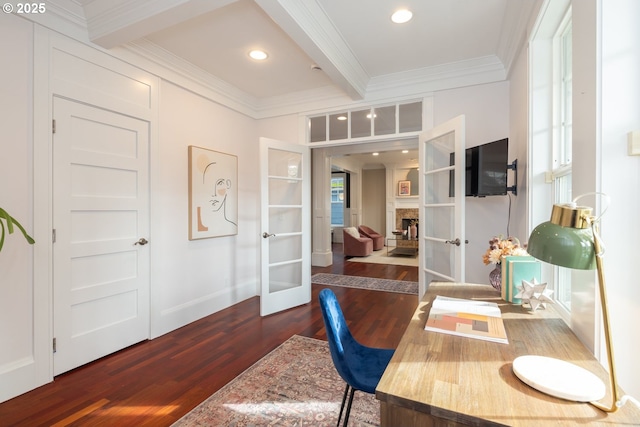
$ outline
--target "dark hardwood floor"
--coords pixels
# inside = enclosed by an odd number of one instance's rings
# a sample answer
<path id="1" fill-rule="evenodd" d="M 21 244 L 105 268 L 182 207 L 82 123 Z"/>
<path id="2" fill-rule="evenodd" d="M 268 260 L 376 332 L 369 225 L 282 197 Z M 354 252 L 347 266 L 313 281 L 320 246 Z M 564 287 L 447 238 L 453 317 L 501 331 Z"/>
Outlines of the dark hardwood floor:
<path id="1" fill-rule="evenodd" d="M 312 303 L 262 318 L 259 314 L 259 297 L 254 297 L 153 340 L 143 342 L 59 376 L 51 383 L 0 404 L 0 426 L 169 426 L 232 379 L 294 334 L 326 340 L 323 323 L 317 299 L 318 292 L 326 285 L 312 285 Z M 411 295 L 337 287 L 331 287 L 337 295 L 353 335 L 365 345 L 394 348 L 398 343 L 417 305 L 417 297 Z M 346 262 L 341 252 L 343 246 L 334 244 L 334 264 L 329 267 L 312 269 L 313 275 L 318 272 L 414 281 L 418 281 L 418 269 L 414 267 Z"/>

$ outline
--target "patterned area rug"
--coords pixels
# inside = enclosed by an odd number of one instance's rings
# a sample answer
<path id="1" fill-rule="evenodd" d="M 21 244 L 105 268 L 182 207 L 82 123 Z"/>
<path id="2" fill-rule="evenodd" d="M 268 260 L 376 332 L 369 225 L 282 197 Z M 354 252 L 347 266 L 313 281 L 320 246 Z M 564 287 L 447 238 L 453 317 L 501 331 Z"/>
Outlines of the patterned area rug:
<path id="1" fill-rule="evenodd" d="M 324 273 L 319 273 L 311 276 L 311 282 L 317 284 L 349 287 L 374 290 L 412 294 L 418 295 L 418 282 L 392 280 L 386 279 L 382 279 L 354 276 L 340 275 Z"/>
<path id="2" fill-rule="evenodd" d="M 336 426 L 345 384 L 336 371 L 332 362 L 327 343 L 320 340 L 294 335 L 179 420 L 172 426 L 232 426 L 237 427 L 260 426 Z M 373 395 L 356 391 L 348 426 L 370 427 L 379 425 L 379 403 Z"/>

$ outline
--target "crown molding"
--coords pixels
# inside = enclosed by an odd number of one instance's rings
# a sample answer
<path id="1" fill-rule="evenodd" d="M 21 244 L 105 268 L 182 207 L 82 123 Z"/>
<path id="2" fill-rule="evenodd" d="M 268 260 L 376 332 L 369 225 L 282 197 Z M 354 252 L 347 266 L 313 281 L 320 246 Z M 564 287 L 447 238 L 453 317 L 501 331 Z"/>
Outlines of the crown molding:
<path id="1" fill-rule="evenodd" d="M 82 42 L 86 43 L 90 42 L 87 35 L 87 26 L 86 21 L 82 7 L 70 0 L 50 0 L 45 3 L 46 13 L 40 14 L 27 14 L 15 15 L 23 18 Z"/>
<path id="2" fill-rule="evenodd" d="M 422 93 L 428 93 L 460 87 L 502 81 L 506 79 L 506 71 L 500 59 L 494 55 L 483 57 L 403 72 L 390 74 L 373 78 L 367 88 L 367 101 L 373 101 L 392 97 L 409 96 Z"/>
<path id="3" fill-rule="evenodd" d="M 342 85 L 331 86 L 266 98 L 256 98 L 203 70 L 147 40 L 141 39 L 111 49 L 107 52 L 163 79 L 254 119 L 261 119 L 305 112 L 350 109 L 356 106 L 393 100 L 419 97 L 424 94 L 431 94 L 436 91 L 506 80 L 507 74 L 504 65 L 496 56 L 491 56 L 372 78 L 361 78 L 360 85 L 366 80 L 367 84 L 360 90 L 363 96 L 354 98 Z M 89 45 L 100 47 L 88 40 L 85 20 L 82 9 L 77 3 L 63 0 L 51 0 L 47 5 L 47 13 L 32 21 Z M 356 59 L 347 55 L 343 62 L 347 63 Z M 276 0 L 285 3 L 298 0 Z M 312 17 L 309 22 L 319 22 Z M 361 74 L 356 69 L 355 74 Z M 307 11 L 312 9 L 302 8 Z"/>
<path id="4" fill-rule="evenodd" d="M 91 41 L 107 49 L 135 40 L 155 31 L 184 21 L 228 4 L 236 0 L 211 0 L 207 1 L 191 0 L 94 0 L 85 3 L 83 7 L 87 22 L 88 33 Z"/>
<path id="5" fill-rule="evenodd" d="M 530 19 L 537 0 L 521 0 L 517 5 L 513 2 L 507 2 L 504 21 L 499 39 L 497 51 L 498 56 L 504 65 L 506 72 L 506 76 L 509 76 L 511 68 L 527 38 L 528 31 L 522 32 L 521 28 L 531 28 Z"/>
<path id="6" fill-rule="evenodd" d="M 258 103 L 258 99 L 230 84 L 216 77 L 187 61 L 145 39 L 133 41 L 111 51 L 119 52 L 121 57 L 125 57 L 129 62 L 134 63 L 168 81 L 183 87 L 248 116 L 255 117 L 256 106 Z"/>
<path id="7" fill-rule="evenodd" d="M 340 89 L 332 86 L 290 93 L 290 94 L 260 99 L 252 96 L 151 42 L 143 39 L 128 43 L 122 47 L 111 49 L 120 57 L 168 81 L 255 119 L 260 119 L 298 113 L 316 109 L 331 108 L 337 105 L 348 104 L 353 101 Z"/>
<path id="8" fill-rule="evenodd" d="M 355 101 L 339 88 L 331 86 L 266 98 L 256 98 L 167 51 L 147 40 L 127 43 L 124 47 L 111 50 L 123 54 L 129 62 L 137 65 L 173 83 L 255 119 L 260 119 L 304 112 L 346 108 L 351 108 L 369 103 L 409 98 L 453 88 L 504 81 L 506 77 L 506 72 L 500 60 L 495 55 L 399 73 L 373 78 L 368 86 L 365 99 Z M 145 60 L 146 64 L 141 64 L 141 59 Z"/>

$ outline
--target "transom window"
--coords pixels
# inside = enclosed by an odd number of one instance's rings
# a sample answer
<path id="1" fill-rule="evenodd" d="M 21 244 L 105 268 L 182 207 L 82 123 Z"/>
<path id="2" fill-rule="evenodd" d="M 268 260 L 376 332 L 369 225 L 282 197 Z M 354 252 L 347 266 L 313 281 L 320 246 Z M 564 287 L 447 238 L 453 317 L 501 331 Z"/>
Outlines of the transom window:
<path id="1" fill-rule="evenodd" d="M 422 101 L 412 101 L 405 103 L 356 109 L 330 113 L 314 116 L 308 118 L 308 131 L 307 140 L 312 143 L 368 138 L 380 136 L 401 134 L 422 131 Z"/>

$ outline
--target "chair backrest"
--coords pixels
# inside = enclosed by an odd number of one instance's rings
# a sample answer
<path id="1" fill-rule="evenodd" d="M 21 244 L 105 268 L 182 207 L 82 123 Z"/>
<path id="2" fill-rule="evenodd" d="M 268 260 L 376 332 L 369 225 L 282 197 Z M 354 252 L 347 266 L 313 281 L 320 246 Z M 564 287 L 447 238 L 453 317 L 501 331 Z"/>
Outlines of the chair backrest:
<path id="1" fill-rule="evenodd" d="M 365 234 L 365 235 L 369 236 L 373 234 L 379 234 L 369 227 L 364 225 L 360 225 L 358 228 L 360 232 Z"/>
<path id="2" fill-rule="evenodd" d="M 358 229 L 359 233 L 361 234 L 371 238 L 382 238 L 382 235 L 376 231 L 369 227 L 364 225 L 360 225 Z"/>
<path id="3" fill-rule="evenodd" d="M 346 383 L 353 384 L 353 377 L 347 361 L 346 355 L 349 351 L 349 348 L 357 344 L 351 334 L 336 296 L 332 290 L 328 289 L 322 289 L 319 294 L 319 299 L 331 355 L 335 368 Z"/>

